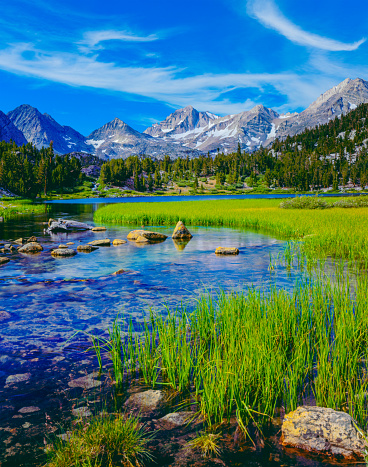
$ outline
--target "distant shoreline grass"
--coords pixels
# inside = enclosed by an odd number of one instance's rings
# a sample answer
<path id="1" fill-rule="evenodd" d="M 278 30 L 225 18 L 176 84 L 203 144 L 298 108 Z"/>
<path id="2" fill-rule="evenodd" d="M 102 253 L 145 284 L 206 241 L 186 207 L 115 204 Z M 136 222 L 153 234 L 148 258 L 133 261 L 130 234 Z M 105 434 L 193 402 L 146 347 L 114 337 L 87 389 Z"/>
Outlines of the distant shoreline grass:
<path id="1" fill-rule="evenodd" d="M 97 210 L 94 215 L 94 221 L 101 223 L 145 225 L 175 225 L 178 220 L 182 220 L 186 225 L 220 226 L 251 229 L 271 234 L 283 239 L 303 240 L 303 250 L 309 257 L 322 258 L 329 256 L 359 262 L 360 266 L 367 267 L 368 263 L 368 207 L 350 209 L 338 208 L 322 210 L 290 209 L 279 209 L 280 199 L 255 199 L 237 200 L 227 199 L 225 200 L 185 201 L 165 203 L 128 203 L 105 206 Z M 332 203 L 339 198 L 326 198 L 326 202 Z"/>
<path id="2" fill-rule="evenodd" d="M 14 198 L 0 198 L 0 217 L 3 217 L 4 221 L 12 219 L 18 218 L 24 215 L 37 214 L 43 214 L 49 209 L 47 205 L 38 203 L 28 199 Z"/>

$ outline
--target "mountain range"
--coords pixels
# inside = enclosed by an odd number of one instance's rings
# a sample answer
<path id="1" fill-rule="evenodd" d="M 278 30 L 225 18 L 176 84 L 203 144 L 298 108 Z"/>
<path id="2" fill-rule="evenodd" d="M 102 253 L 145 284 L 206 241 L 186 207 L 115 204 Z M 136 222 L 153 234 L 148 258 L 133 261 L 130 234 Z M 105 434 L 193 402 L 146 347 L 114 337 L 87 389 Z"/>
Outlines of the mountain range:
<path id="1" fill-rule="evenodd" d="M 236 151 L 239 143 L 243 151 L 252 151 L 272 143 L 275 138 L 283 139 L 289 135 L 293 136 L 305 130 L 327 122 L 354 109 L 360 104 L 368 102 L 368 82 L 359 78 L 352 80 L 348 78 L 338 85 L 325 92 L 305 110 L 299 113 L 281 114 L 260 104 L 248 111 L 222 117 L 209 112 L 200 112 L 190 106 L 177 110 L 160 123 L 156 123 L 141 133 L 117 118 L 99 128 L 86 137 L 69 126 L 60 125 L 50 115 L 41 113 L 35 108 L 29 105 L 22 105 L 11 111 L 6 115 L 0 111 L 0 140 L 12 140 L 19 145 L 31 142 L 38 148 L 49 145 L 52 140 L 55 152 L 62 154 L 73 152 L 89 153 L 104 159 L 113 158 L 125 158 L 131 155 L 149 154 L 153 157 L 161 157 L 168 153 L 171 157 L 186 156 L 190 157 L 203 153 L 214 153 L 218 151 L 228 153 Z"/>

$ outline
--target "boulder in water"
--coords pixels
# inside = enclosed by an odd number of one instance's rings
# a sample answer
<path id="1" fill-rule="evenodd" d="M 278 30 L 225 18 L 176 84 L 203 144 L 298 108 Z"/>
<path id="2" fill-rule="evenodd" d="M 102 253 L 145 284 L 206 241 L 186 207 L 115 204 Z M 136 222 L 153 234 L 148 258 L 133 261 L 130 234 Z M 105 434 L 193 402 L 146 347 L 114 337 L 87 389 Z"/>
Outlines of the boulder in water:
<path id="1" fill-rule="evenodd" d="M 182 221 L 179 221 L 176 226 L 173 233 L 172 238 L 175 239 L 191 239 L 192 237 L 192 235 L 186 227 Z"/>
<path id="2" fill-rule="evenodd" d="M 68 248 L 63 248 L 61 249 L 56 249 L 51 251 L 51 255 L 53 256 L 60 257 L 70 257 L 76 255 L 77 253 L 76 251 Z"/>
<path id="3" fill-rule="evenodd" d="M 32 241 L 32 242 L 27 243 L 23 246 L 18 249 L 18 252 L 23 253 L 37 253 L 41 251 L 43 251 L 43 247 L 37 242 L 36 241 Z"/>
<path id="4" fill-rule="evenodd" d="M 5 257 L 0 257 L 0 265 L 2 265 L 8 263 L 10 261 L 9 258 Z"/>
<path id="5" fill-rule="evenodd" d="M 96 240 L 89 242 L 88 241 L 88 245 L 97 246 L 110 246 L 111 242 L 110 239 L 99 239 L 101 240 Z"/>
<path id="6" fill-rule="evenodd" d="M 114 239 L 113 241 L 113 245 L 116 246 L 127 243 L 126 240 L 118 239 Z"/>
<path id="7" fill-rule="evenodd" d="M 238 248 L 230 247 L 218 247 L 217 249 L 216 247 L 215 254 L 218 255 L 237 255 L 239 254 L 239 250 Z"/>
<path id="8" fill-rule="evenodd" d="M 98 249 L 98 248 L 99 247 L 88 244 L 86 245 L 78 245 L 77 247 L 77 251 L 80 252 L 89 253 Z"/>
<path id="9" fill-rule="evenodd" d="M 130 232 L 129 231 L 128 237 L 127 235 L 128 240 L 135 241 L 140 237 L 144 237 L 145 238 L 151 242 L 161 242 L 165 240 L 166 240 L 167 236 L 163 234 L 155 232 L 142 230 L 135 230 Z"/>
<path id="10" fill-rule="evenodd" d="M 107 230 L 106 227 L 101 226 L 97 226 L 92 228 L 92 232 L 96 232 L 105 231 Z"/>

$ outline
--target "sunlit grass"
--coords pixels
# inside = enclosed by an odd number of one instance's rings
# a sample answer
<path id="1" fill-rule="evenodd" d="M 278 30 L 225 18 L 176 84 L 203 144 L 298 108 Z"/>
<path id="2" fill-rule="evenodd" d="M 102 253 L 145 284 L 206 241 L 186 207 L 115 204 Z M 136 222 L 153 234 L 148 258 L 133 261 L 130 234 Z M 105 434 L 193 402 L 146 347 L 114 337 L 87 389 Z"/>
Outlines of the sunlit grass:
<path id="1" fill-rule="evenodd" d="M 95 221 L 101 223 L 145 225 L 175 225 L 178 220 L 182 220 L 186 225 L 221 226 L 252 229 L 272 234 L 279 238 L 299 240 L 303 240 L 303 250 L 309 257 L 320 258 L 328 256 L 347 259 L 353 262 L 359 262 L 360 267 L 368 267 L 368 207 L 351 209 L 337 208 L 321 210 L 295 209 L 279 209 L 280 200 L 227 200 L 191 201 L 160 203 L 125 203 L 106 206 L 97 210 L 94 215 Z M 336 202 L 336 198 L 331 198 L 326 201 L 330 203 Z"/>
<path id="2" fill-rule="evenodd" d="M 3 217 L 5 221 L 7 220 L 16 218 L 23 215 L 32 214 L 40 214 L 44 213 L 48 211 L 48 206 L 43 204 L 37 204 L 30 200 L 17 198 L 13 199 L 9 198 L 0 198 L 0 217 Z"/>

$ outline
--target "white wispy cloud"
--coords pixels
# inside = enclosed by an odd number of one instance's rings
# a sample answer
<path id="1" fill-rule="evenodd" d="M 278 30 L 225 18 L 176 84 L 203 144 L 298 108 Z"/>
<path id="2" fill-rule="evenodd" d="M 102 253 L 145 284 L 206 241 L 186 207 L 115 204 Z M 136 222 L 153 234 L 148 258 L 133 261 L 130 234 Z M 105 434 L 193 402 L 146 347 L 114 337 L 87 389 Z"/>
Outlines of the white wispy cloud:
<path id="1" fill-rule="evenodd" d="M 185 106 L 190 104 L 199 109 L 221 114 L 237 113 L 251 108 L 255 103 L 250 100 L 233 102 L 227 98 L 226 93 L 241 88 L 258 88 L 262 92 L 263 87 L 270 86 L 278 93 L 284 96 L 291 109 L 302 106 L 306 106 L 330 85 L 337 84 L 331 76 L 321 77 L 320 73 L 310 73 L 306 78 L 293 72 L 277 73 L 202 74 L 195 76 L 185 76 L 185 70 L 172 67 L 140 67 L 124 66 L 100 61 L 98 55 L 90 55 L 58 51 L 51 53 L 38 48 L 29 43 L 17 43 L 0 51 L 0 69 L 22 76 L 29 76 L 77 87 L 88 87 L 137 95 L 162 101 L 173 106 Z"/>
<path id="2" fill-rule="evenodd" d="M 101 42 L 111 41 L 114 40 L 126 42 L 150 42 L 158 40 L 160 38 L 155 34 L 151 34 L 147 36 L 140 36 L 135 34 L 128 31 L 112 30 L 100 30 L 98 31 L 89 31 L 85 32 L 83 39 L 78 44 L 83 50 L 88 49 L 95 49 L 102 48 Z"/>
<path id="3" fill-rule="evenodd" d="M 367 40 L 364 38 L 353 43 L 346 43 L 305 31 L 300 27 L 292 22 L 282 13 L 273 0 L 247 0 L 247 13 L 259 21 L 263 26 L 276 31 L 288 39 L 296 44 L 315 48 L 330 51 L 351 51 L 355 50 Z"/>

